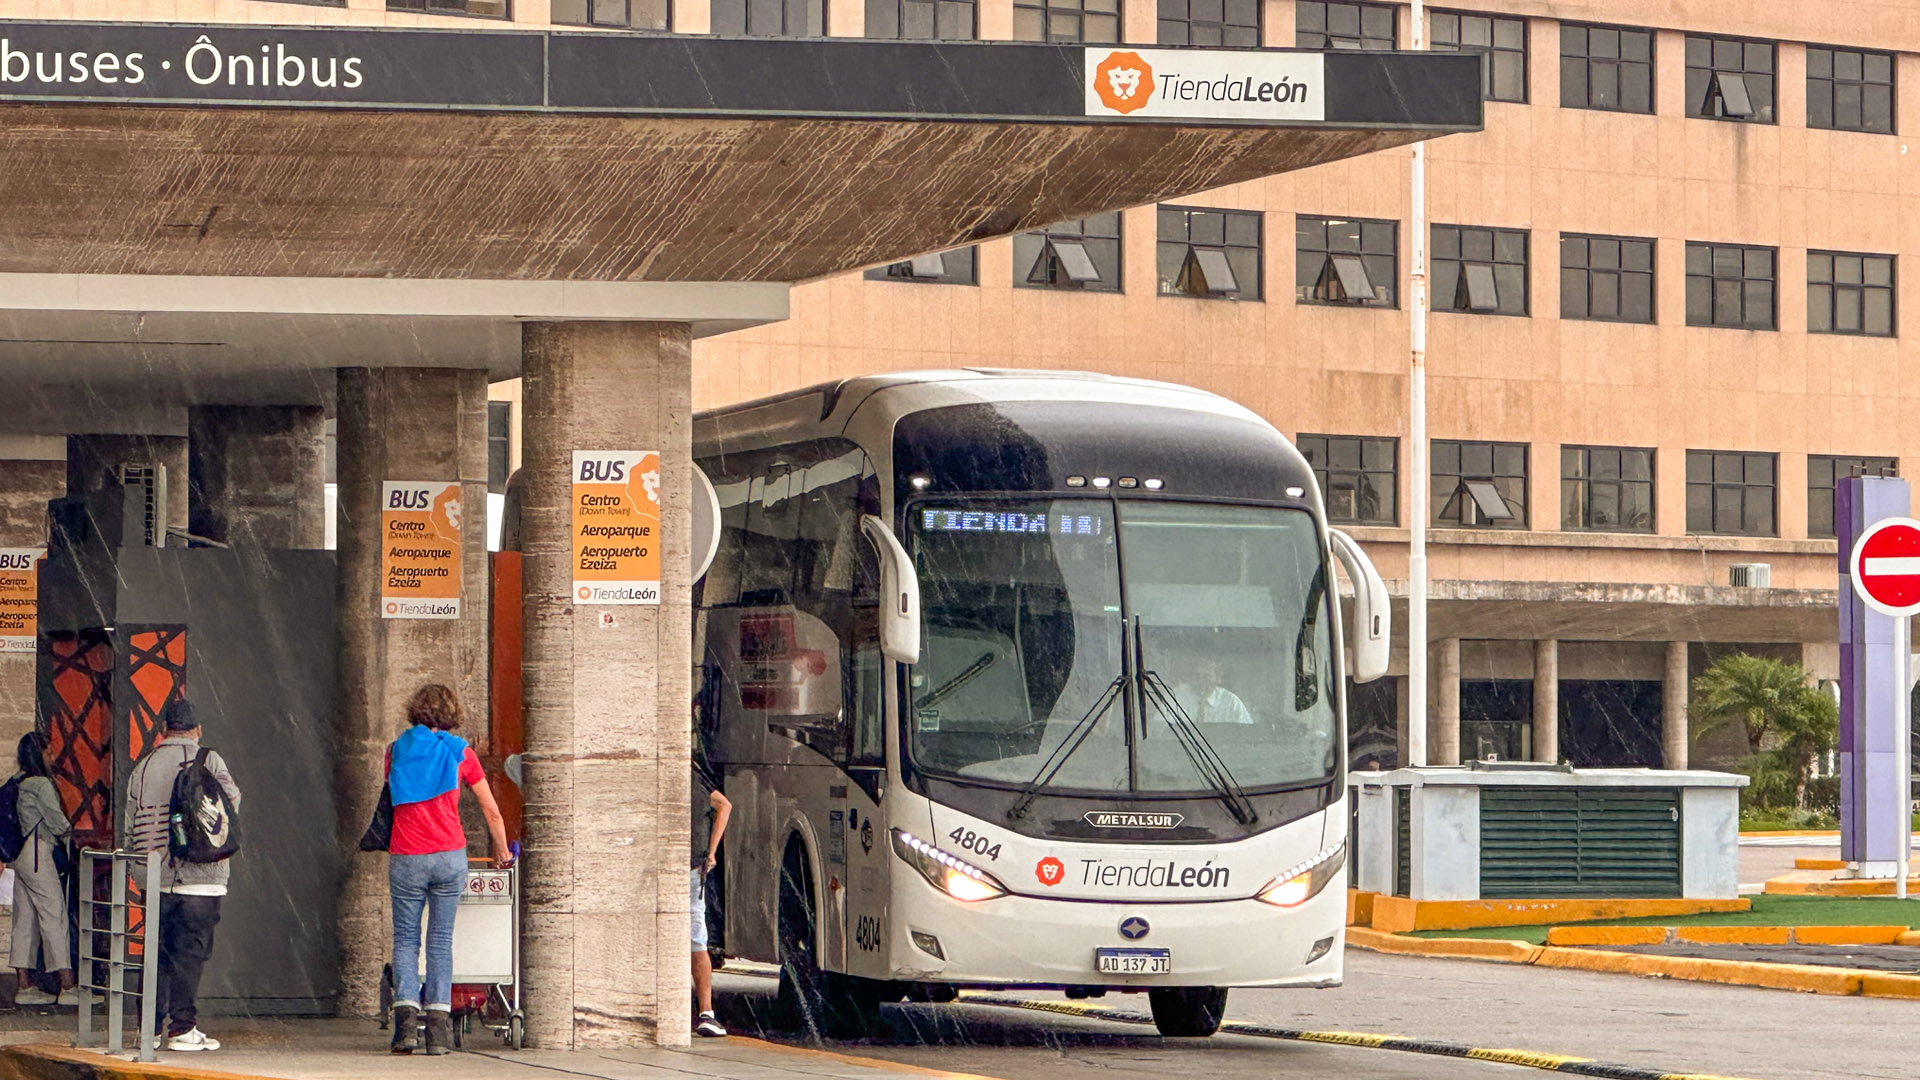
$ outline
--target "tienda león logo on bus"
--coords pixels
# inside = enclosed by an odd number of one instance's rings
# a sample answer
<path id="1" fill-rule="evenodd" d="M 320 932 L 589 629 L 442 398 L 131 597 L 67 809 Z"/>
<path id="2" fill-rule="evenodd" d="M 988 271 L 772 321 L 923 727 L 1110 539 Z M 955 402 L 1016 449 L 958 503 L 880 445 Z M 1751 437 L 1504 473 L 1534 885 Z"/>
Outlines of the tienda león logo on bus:
<path id="1" fill-rule="evenodd" d="M 1049 856 L 1040 860 L 1036 867 L 1036 876 L 1042 884 L 1050 887 L 1058 884 L 1065 878 L 1065 867 L 1061 860 L 1055 857 Z"/>
<path id="2" fill-rule="evenodd" d="M 1122 114 L 1129 114 L 1146 106 L 1154 92 L 1154 73 L 1152 68 L 1138 53 L 1131 51 L 1117 51 L 1110 54 L 1096 66 L 1094 81 L 1096 93 L 1107 108 Z"/>

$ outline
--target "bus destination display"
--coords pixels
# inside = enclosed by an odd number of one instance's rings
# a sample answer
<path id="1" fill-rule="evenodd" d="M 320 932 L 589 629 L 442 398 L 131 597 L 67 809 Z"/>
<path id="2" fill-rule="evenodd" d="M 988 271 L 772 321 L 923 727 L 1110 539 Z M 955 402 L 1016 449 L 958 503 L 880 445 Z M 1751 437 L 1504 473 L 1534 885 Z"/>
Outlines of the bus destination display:
<path id="1" fill-rule="evenodd" d="M 1108 524 L 1105 514 L 1036 513 L 935 508 L 924 508 L 919 511 L 921 532 L 980 533 L 1012 533 L 1032 535 L 1077 536 L 1107 536 Z"/>

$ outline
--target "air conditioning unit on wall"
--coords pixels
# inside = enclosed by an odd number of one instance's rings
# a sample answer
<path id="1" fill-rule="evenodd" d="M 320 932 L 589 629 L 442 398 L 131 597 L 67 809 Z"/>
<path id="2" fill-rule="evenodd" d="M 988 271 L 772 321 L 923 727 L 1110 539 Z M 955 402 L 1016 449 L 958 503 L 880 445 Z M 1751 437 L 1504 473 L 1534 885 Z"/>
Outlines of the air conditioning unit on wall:
<path id="1" fill-rule="evenodd" d="M 1770 564 L 1762 563 L 1740 563 L 1730 565 L 1730 582 L 1731 587 L 1752 588 L 1770 588 Z"/>

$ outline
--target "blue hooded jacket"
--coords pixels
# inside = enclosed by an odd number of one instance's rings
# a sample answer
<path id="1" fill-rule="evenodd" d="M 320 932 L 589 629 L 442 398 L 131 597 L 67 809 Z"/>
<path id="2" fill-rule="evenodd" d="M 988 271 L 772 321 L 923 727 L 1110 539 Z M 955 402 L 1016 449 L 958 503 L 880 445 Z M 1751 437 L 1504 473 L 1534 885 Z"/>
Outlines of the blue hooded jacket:
<path id="1" fill-rule="evenodd" d="M 466 742 L 453 734 L 414 724 L 393 743 L 388 777 L 392 802 L 395 806 L 428 801 L 458 788 L 460 767 L 467 749 Z"/>

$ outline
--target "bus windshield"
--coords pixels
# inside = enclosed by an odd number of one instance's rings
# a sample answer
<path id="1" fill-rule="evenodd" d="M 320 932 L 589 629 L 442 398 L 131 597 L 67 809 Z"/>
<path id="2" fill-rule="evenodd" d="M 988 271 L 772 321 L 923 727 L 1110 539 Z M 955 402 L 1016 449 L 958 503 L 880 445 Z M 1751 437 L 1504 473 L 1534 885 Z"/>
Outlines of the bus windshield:
<path id="1" fill-rule="evenodd" d="M 1179 730 L 1198 731 L 1201 744 L 1227 764 L 1238 787 L 1253 790 L 1312 782 L 1330 775 L 1338 760 L 1327 574 L 1311 516 L 1301 510 L 1161 501 L 1092 499 L 927 501 L 910 508 L 907 535 L 921 582 L 924 651 L 912 670 L 905 716 L 914 765 L 952 780 L 1023 786 L 1036 780 L 1064 741 L 1083 738 L 1047 780 L 1048 792 L 1216 794 Z M 1125 672 L 1136 682 L 1104 709 L 1101 700 Z M 1137 626 L 1139 671 L 1127 656 Z"/>

